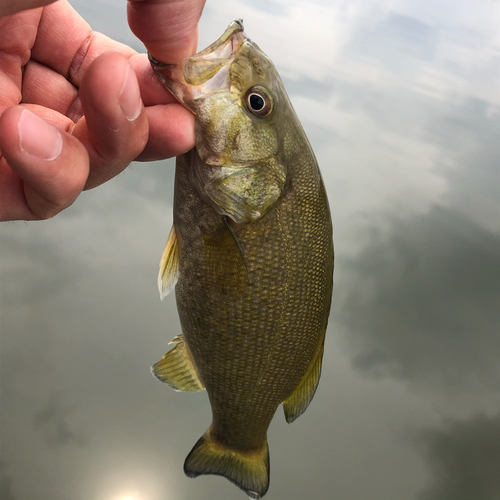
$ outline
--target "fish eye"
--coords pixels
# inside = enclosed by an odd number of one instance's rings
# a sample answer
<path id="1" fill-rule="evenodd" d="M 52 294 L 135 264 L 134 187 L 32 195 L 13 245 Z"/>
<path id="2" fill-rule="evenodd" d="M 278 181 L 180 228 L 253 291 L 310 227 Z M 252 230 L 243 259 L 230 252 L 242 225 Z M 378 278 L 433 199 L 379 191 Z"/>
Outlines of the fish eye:
<path id="1" fill-rule="evenodd" d="M 248 110 L 254 115 L 258 117 L 264 117 L 269 115 L 273 109 L 273 102 L 271 97 L 264 88 L 260 87 L 252 87 L 245 93 L 245 103 Z"/>

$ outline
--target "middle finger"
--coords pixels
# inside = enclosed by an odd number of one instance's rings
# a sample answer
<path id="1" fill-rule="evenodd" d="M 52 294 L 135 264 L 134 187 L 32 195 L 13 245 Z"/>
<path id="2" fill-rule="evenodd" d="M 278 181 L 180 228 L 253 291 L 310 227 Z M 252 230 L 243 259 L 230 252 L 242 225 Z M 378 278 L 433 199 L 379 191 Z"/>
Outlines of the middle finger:
<path id="1" fill-rule="evenodd" d="M 148 139 L 148 122 L 145 110 L 141 99 L 139 87 L 135 73 L 126 57 L 115 52 L 108 52 L 98 57 L 88 69 L 80 87 L 80 97 L 85 116 L 81 118 L 75 126 L 73 133 L 85 146 L 89 154 L 91 167 L 86 189 L 95 187 L 112 178 L 120 172 L 143 151 Z"/>

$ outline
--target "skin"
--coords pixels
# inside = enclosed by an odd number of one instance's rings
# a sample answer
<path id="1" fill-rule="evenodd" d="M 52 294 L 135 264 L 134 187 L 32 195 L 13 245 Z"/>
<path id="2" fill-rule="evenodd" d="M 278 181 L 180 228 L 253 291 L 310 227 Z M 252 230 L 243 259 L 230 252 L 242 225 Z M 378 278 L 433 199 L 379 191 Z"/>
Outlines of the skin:
<path id="1" fill-rule="evenodd" d="M 84 189 L 94 188 L 117 175 L 133 160 L 149 160 L 176 156 L 190 150 L 194 144 L 194 119 L 153 77 L 147 56 L 94 31 L 65 0 L 50 2 L 46 0 L 3 0 L 0 6 L 0 220 L 38 220 L 52 217 L 72 204 Z M 155 57 L 176 62 L 196 51 L 197 25 L 205 0 L 130 0 L 128 4 L 129 26 Z"/>

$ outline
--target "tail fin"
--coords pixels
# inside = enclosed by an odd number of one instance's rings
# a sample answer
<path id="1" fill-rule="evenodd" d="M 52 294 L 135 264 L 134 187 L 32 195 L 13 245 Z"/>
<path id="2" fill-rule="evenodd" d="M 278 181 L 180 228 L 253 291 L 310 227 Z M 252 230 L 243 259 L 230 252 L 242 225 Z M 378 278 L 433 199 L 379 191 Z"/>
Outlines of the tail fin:
<path id="1" fill-rule="evenodd" d="M 189 477 L 196 477 L 203 474 L 213 474 L 223 476 L 240 488 L 253 500 L 258 500 L 267 492 L 269 485 L 269 456 L 267 439 L 260 450 L 242 451 L 227 447 L 219 443 L 210 437 L 208 430 L 195 445 L 186 459 L 184 466 L 184 472 Z"/>

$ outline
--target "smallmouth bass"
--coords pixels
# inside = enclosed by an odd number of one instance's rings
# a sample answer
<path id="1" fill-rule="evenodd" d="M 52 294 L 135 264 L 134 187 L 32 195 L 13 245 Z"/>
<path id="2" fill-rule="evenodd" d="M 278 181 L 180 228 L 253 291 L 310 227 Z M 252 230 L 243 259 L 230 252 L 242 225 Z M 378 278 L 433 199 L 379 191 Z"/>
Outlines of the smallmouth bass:
<path id="1" fill-rule="evenodd" d="M 174 288 L 182 331 L 172 342 L 176 346 L 151 368 L 157 378 L 179 391 L 207 390 L 213 414 L 211 425 L 186 458 L 183 471 L 190 477 L 206 474 L 222 475 L 239 487 L 252 499 L 259 499 L 267 492 L 269 484 L 269 459 L 267 429 L 278 406 L 282 403 L 287 422 L 292 422 L 305 411 L 314 395 L 319 380 L 333 286 L 333 250 L 332 225 L 326 193 L 314 154 L 273 64 L 257 45 L 245 35 L 242 20 L 235 20 L 215 43 L 178 65 L 164 64 L 149 56 L 153 70 L 170 92 L 196 116 L 196 147 L 177 159 L 174 200 L 174 222 L 161 259 L 158 283 L 162 298 Z"/>

